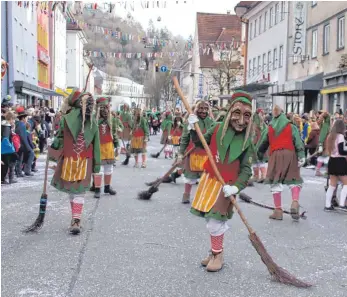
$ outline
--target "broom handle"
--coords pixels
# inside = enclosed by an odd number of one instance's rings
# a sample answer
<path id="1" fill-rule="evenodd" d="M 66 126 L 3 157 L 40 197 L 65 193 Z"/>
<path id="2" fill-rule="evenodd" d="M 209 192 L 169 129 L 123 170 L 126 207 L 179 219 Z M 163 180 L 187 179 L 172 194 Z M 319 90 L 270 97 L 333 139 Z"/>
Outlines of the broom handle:
<path id="1" fill-rule="evenodd" d="M 224 186 L 225 182 L 218 169 L 215 162 L 210 149 L 202 133 L 198 124 L 199 123 L 195 123 L 194 126 L 199 138 L 202 143 L 212 167 L 214 172 L 220 183 Z M 255 233 L 251 226 L 249 224 L 247 220 L 236 201 L 234 197 L 230 198 L 232 203 L 235 207 L 241 219 L 251 234 Z M 181 90 L 178 82 L 177 77 L 173 77 L 174 87 L 175 85 L 176 90 L 189 114 L 193 113 L 188 103 Z"/>
<path id="2" fill-rule="evenodd" d="M 43 193 L 45 196 L 47 193 L 47 185 L 48 175 L 49 159 L 49 153 L 47 150 L 47 154 L 45 166 L 44 178 Z"/>
<path id="3" fill-rule="evenodd" d="M 85 86 L 82 93 L 84 93 L 86 91 L 89 79 L 92 69 L 94 65 L 95 64 L 91 64 L 89 67 L 89 72 L 86 79 Z"/>
<path id="4" fill-rule="evenodd" d="M 157 187 L 162 183 L 164 179 L 170 175 L 177 167 L 178 165 L 176 161 L 175 163 L 163 177 L 159 179 L 159 180 L 155 185 L 155 187 Z M 193 147 L 184 154 L 182 159 L 184 160 L 195 148 L 196 147 Z"/>

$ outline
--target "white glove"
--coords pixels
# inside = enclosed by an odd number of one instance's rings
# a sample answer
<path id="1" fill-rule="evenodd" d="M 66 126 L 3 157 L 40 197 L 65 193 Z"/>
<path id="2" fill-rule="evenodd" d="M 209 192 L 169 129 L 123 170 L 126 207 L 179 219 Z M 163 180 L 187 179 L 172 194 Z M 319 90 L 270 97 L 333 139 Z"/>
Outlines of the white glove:
<path id="1" fill-rule="evenodd" d="M 306 162 L 306 158 L 301 158 L 298 162 L 298 167 L 302 167 Z"/>
<path id="2" fill-rule="evenodd" d="M 181 122 L 179 120 L 177 123 L 178 126 L 181 126 Z"/>
<path id="3" fill-rule="evenodd" d="M 168 137 L 168 140 L 171 140 L 172 138 L 172 136 L 170 134 Z"/>
<path id="4" fill-rule="evenodd" d="M 124 130 L 120 127 L 118 127 L 117 131 L 120 132 L 122 132 Z"/>
<path id="5" fill-rule="evenodd" d="M 183 155 L 182 154 L 178 154 L 177 159 L 177 161 L 176 161 L 178 165 L 182 164 L 183 160 Z"/>
<path id="6" fill-rule="evenodd" d="M 199 121 L 198 117 L 194 114 L 190 114 L 188 118 L 189 130 L 195 130 L 194 125 L 195 123 L 199 122 Z"/>
<path id="7" fill-rule="evenodd" d="M 320 145 L 318 151 L 320 153 L 324 152 L 323 151 L 323 147 L 324 146 Z"/>
<path id="8" fill-rule="evenodd" d="M 224 185 L 223 188 L 223 192 L 225 197 L 230 197 L 232 195 L 238 194 L 239 190 L 236 186 Z"/>

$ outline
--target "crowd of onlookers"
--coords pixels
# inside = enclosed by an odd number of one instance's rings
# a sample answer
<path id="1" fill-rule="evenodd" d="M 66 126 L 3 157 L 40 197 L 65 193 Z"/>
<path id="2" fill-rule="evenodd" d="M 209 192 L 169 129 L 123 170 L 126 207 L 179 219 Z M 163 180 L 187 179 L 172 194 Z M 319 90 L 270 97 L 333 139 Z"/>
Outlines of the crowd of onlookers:
<path id="1" fill-rule="evenodd" d="M 2 103 L 1 108 L 1 150 L 1 184 L 17 183 L 17 178 L 33 176 L 37 172 L 36 161 L 39 155 L 45 153 L 48 139 L 54 136 L 52 132 L 57 119 L 55 112 L 52 108 L 33 106 L 26 108 L 18 105 L 12 106 L 7 103 Z"/>
<path id="2" fill-rule="evenodd" d="M 297 127 L 300 132 L 301 139 L 305 146 L 305 156 L 308 161 L 305 165 L 306 168 L 316 168 L 316 176 L 322 176 L 320 170 L 323 164 L 317 164 L 317 160 L 318 156 L 314 154 L 319 151 L 320 142 L 319 144 L 320 132 L 320 125 L 318 124 L 318 120 L 320 116 L 324 111 L 312 111 L 309 113 L 305 113 L 300 116 L 300 115 L 292 113 L 287 113 L 287 118 L 293 122 Z M 335 120 L 343 120 L 347 128 L 347 110 L 343 115 L 342 111 L 336 112 L 330 116 L 330 128 L 333 127 Z M 311 159 L 310 156 L 314 156 Z"/>

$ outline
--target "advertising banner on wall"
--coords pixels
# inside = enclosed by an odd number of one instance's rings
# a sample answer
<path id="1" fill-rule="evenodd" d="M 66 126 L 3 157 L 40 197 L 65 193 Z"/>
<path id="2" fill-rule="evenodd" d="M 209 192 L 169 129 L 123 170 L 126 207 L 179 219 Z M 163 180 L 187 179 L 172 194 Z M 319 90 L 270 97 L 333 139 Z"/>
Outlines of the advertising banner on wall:
<path id="1" fill-rule="evenodd" d="M 299 60 L 302 56 L 306 56 L 306 50 L 305 46 L 306 42 L 307 10 L 307 3 L 309 2 L 301 1 L 296 1 L 294 2 L 293 3 L 294 7 L 293 12 L 293 39 L 292 56 L 293 54 L 295 60 Z"/>

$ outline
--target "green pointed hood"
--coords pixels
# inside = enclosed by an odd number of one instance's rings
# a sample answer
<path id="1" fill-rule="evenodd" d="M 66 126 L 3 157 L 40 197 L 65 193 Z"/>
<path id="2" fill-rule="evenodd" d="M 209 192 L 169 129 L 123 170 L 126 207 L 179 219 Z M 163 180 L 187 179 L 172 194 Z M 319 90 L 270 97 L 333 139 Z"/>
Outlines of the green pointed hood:
<path id="1" fill-rule="evenodd" d="M 77 140 L 78 134 L 79 134 L 82 128 L 82 118 L 81 109 L 79 108 L 73 108 L 68 114 L 64 116 L 65 119 L 68 127 L 73 137 L 75 143 Z M 86 143 L 86 147 L 88 147 L 92 141 L 94 137 L 94 134 L 97 132 L 98 126 L 95 119 L 94 114 L 92 117 L 93 124 L 91 126 L 91 123 L 89 119 L 85 119 L 84 130 L 84 138 Z"/>
<path id="2" fill-rule="evenodd" d="M 287 125 L 290 122 L 284 114 L 285 113 L 281 113 L 278 117 L 274 117 L 270 123 L 270 124 L 275 131 L 275 135 L 278 136 Z"/>

